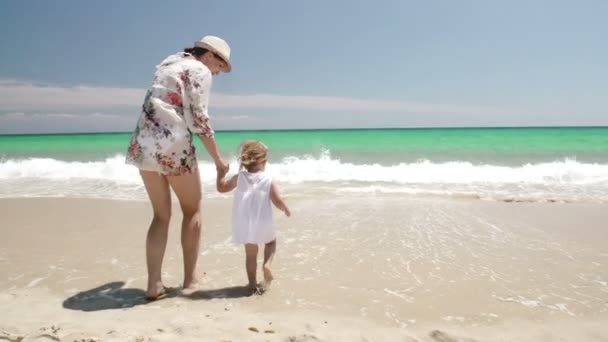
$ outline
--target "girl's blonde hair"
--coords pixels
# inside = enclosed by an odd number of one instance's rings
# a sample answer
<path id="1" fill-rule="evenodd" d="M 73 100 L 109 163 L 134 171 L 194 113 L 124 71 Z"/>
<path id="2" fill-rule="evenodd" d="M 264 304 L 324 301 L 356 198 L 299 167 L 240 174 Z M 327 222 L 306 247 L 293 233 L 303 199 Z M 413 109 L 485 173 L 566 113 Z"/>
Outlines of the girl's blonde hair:
<path id="1" fill-rule="evenodd" d="M 268 148 L 262 143 L 258 141 L 252 140 L 247 140 L 240 144 L 238 155 L 240 166 L 248 171 L 251 171 L 256 169 L 260 166 L 267 161 L 267 154 Z"/>

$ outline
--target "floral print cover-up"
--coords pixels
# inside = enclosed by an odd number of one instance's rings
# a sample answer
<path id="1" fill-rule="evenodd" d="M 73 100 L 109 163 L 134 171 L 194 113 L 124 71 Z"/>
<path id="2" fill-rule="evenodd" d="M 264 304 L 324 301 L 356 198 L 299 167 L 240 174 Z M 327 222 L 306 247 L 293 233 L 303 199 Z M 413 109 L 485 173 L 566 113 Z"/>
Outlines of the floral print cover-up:
<path id="1" fill-rule="evenodd" d="M 132 135 L 127 152 L 126 163 L 134 165 L 142 170 L 157 172 L 164 175 L 181 175 L 196 171 L 198 167 L 194 146 L 192 142 L 192 135 L 212 137 L 214 132 L 210 125 L 207 109 L 212 79 L 212 74 L 206 66 L 198 61 L 186 58 L 189 54 L 185 53 L 180 53 L 168 57 L 158 65 L 152 86 L 147 91 L 138 123 Z"/>

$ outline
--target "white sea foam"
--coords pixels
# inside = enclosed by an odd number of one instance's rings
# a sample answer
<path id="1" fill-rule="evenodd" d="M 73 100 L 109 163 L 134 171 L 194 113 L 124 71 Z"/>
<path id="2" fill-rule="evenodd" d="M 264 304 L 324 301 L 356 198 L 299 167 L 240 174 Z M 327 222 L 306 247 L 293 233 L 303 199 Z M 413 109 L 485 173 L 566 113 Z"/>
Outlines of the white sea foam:
<path id="1" fill-rule="evenodd" d="M 270 163 L 267 168 L 288 190 L 327 191 L 339 193 L 395 193 L 432 195 L 529 201 L 547 200 L 556 201 L 608 201 L 608 164 L 595 164 L 569 160 L 511 166 L 476 164 L 466 161 L 456 161 L 440 163 L 423 160 L 411 163 L 397 163 L 392 165 L 348 163 L 334 158 L 327 151 L 318 156 L 292 156 Z M 35 197 L 39 196 L 68 197 L 76 196 L 127 199 L 146 198 L 136 167 L 124 164 L 124 156 L 117 155 L 104 160 L 84 162 L 78 161 L 65 161 L 47 158 L 11 159 L 0 161 L 0 197 Z M 201 161 L 199 165 L 203 183 L 208 191 L 214 187 L 215 167 L 211 162 Z M 231 164 L 231 170 L 236 170 L 238 166 L 234 160 Z"/>

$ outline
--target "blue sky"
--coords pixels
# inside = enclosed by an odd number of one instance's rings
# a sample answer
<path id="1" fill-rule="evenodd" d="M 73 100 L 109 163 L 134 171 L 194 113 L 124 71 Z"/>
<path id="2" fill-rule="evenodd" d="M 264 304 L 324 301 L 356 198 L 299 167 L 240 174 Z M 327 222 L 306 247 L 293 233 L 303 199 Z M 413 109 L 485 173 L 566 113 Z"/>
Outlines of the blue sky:
<path id="1" fill-rule="evenodd" d="M 608 1 L 364 1 L 171 1 L 38 1 L 4 1 L 0 3 L 0 133 L 83 131 L 128 131 L 134 127 L 143 95 L 152 78 L 155 65 L 165 57 L 188 46 L 206 34 L 221 36 L 231 44 L 233 71 L 214 78 L 210 111 L 215 129 L 262 129 L 285 128 L 506 126 L 608 125 L 608 111 L 605 99 L 608 92 Z"/>

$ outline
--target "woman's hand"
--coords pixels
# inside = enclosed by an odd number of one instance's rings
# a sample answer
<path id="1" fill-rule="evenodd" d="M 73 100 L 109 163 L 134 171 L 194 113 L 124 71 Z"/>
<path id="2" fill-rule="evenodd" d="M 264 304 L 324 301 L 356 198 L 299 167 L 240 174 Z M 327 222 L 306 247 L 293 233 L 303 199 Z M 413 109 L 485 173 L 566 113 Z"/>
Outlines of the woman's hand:
<path id="1" fill-rule="evenodd" d="M 223 175 L 227 174 L 229 170 L 229 163 L 228 163 L 221 158 L 219 158 L 215 161 L 216 169 L 218 174 Z"/>

